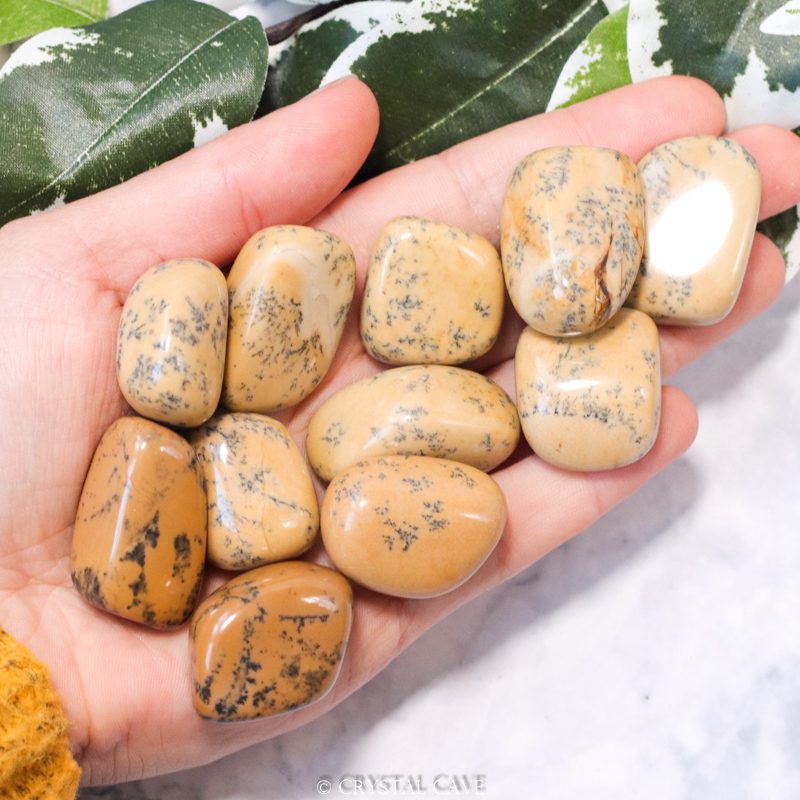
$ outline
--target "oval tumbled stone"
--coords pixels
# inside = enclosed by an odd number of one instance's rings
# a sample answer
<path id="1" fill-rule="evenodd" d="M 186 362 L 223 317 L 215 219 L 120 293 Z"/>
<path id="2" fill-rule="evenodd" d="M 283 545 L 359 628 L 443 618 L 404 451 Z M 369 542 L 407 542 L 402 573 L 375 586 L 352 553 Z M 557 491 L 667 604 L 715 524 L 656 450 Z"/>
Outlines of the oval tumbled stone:
<path id="1" fill-rule="evenodd" d="M 659 340 L 655 323 L 645 314 L 625 307 L 601 330 L 580 337 L 552 338 L 527 328 L 520 338 L 515 357 L 517 401 L 523 431 L 534 452 L 545 461 L 562 468 L 579 471 L 609 470 L 629 464 L 644 456 L 655 442 L 659 427 L 661 394 Z"/>
<path id="2" fill-rule="evenodd" d="M 488 351 L 496 340 L 502 319 L 504 292 L 502 269 L 497 251 L 487 239 L 452 226 L 417 217 L 400 217 L 388 223 L 380 233 L 370 261 L 361 311 L 361 335 L 367 352 L 380 361 L 391 364 L 458 364 L 474 359 Z"/>
<path id="3" fill-rule="evenodd" d="M 352 591 L 346 579 L 332 570 L 307 562 L 284 562 L 265 566 L 242 574 L 221 587 L 202 602 L 195 613 L 190 629 L 190 641 L 193 658 L 194 704 L 199 715 L 207 719 L 224 722 L 243 720 L 278 714 L 305 706 L 322 698 L 335 683 L 345 652 L 352 619 Z"/>
<path id="4" fill-rule="evenodd" d="M 498 542 L 506 522 L 506 503 L 500 488 L 491 477 L 473 467 L 448 460 L 419 456 L 387 456 L 368 459 L 338 474 L 327 488 L 321 511 L 321 530 L 326 551 L 336 567 L 353 580 L 373 590 L 398 597 L 421 598 L 437 596 L 460 586 L 483 564 Z"/>
<path id="5" fill-rule="evenodd" d="M 761 177 L 756 163 L 747 150 L 733 140 L 708 136 L 694 136 L 665 143 L 648 153 L 638 165 L 644 189 L 647 236 L 641 269 L 627 302 L 631 306 L 649 314 L 659 323 L 675 325 L 708 325 L 718 322 L 730 312 L 739 294 L 756 228 L 761 198 Z"/>
<path id="6" fill-rule="evenodd" d="M 274 226 L 256 233 L 245 245 L 237 257 L 229 275 L 230 317 L 223 401 L 229 410 L 267 413 L 297 404 L 313 391 L 328 371 L 338 346 L 351 304 L 355 285 L 355 259 L 349 246 L 331 233 L 300 226 Z"/>
<path id="7" fill-rule="evenodd" d="M 509 457 L 518 443 L 520 431 L 518 415 L 510 398 L 496 383 L 476 372 L 449 366 L 422 365 L 390 369 L 346 387 L 329 398 L 315 413 L 309 423 L 306 447 L 310 463 L 320 478 L 329 481 L 339 472 L 368 457 L 379 455 L 408 454 L 441 457 L 465 463 L 487 471 L 493 469 Z"/>
<path id="8" fill-rule="evenodd" d="M 135 411 L 148 418 L 171 425 L 193 427 L 207 420 L 214 412 L 219 402 L 223 376 L 228 318 L 228 295 L 224 276 L 212 263 L 197 259 L 181 259 L 167 262 L 147 271 L 136 283 L 125 301 L 118 330 L 116 364 L 119 385 L 126 400 Z"/>
<path id="9" fill-rule="evenodd" d="M 317 498 L 309 469 L 297 446 L 283 425 L 265 416 L 249 413 L 230 413 L 215 416 L 194 433 L 191 440 L 205 477 L 208 500 L 208 560 L 223 569 L 250 569 L 267 563 L 296 557 L 308 549 L 318 534 L 319 519 Z"/>
<path id="10" fill-rule="evenodd" d="M 109 427 L 96 449 L 80 498 L 71 547 L 71 573 L 74 584 L 87 601 L 114 614 L 156 628 L 172 628 L 186 621 L 193 611 L 202 582 L 206 545 L 206 499 L 202 479 L 192 447 L 177 433 L 148 420 L 132 416 L 120 418 Z"/>
<path id="11" fill-rule="evenodd" d="M 637 276 L 644 242 L 644 217 L 642 192 L 636 166 L 626 155 L 612 150 L 586 146 L 563 146 L 538 150 L 521 161 L 511 176 L 502 211 L 501 244 L 504 274 L 511 301 L 524 321 L 536 330 L 554 337 L 592 332 L 607 322 L 623 304 Z"/>

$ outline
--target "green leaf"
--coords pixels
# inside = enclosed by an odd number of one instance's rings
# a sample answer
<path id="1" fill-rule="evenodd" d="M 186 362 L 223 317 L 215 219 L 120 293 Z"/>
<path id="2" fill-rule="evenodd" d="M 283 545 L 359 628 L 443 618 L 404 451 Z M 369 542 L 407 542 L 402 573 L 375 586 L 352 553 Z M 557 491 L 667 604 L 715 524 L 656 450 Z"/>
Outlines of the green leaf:
<path id="1" fill-rule="evenodd" d="M 45 30 L 56 27 L 70 27 L 83 25 L 104 19 L 107 11 L 107 0 L 0 0 L 0 45 L 28 37 Z"/>
<path id="2" fill-rule="evenodd" d="M 342 51 L 362 34 L 384 21 L 399 8 L 403 8 L 405 3 L 376 1 L 354 3 L 335 10 L 305 25 L 297 34 L 271 48 L 269 78 L 259 111 L 259 115 L 294 102 L 316 89 L 332 64 Z"/>
<path id="3" fill-rule="evenodd" d="M 729 129 L 759 122 L 767 122 L 793 128 L 800 125 L 800 23 L 797 19 L 800 4 L 795 0 L 637 0 L 631 0 L 628 27 L 628 54 L 633 80 L 638 81 L 661 74 L 690 74 L 704 79 L 717 89 L 725 100 Z"/>
<path id="4" fill-rule="evenodd" d="M 559 76 L 547 109 L 567 106 L 610 90 L 631 83 L 631 77 L 627 54 L 627 26 L 628 10 L 627 6 L 616 11 L 600 21 L 567 60 Z"/>
<path id="5" fill-rule="evenodd" d="M 600 0 L 524 0 L 412 0 L 396 17 L 360 37 L 343 52 L 325 76 L 325 83 L 351 71 L 363 79 L 376 94 L 381 110 L 381 127 L 376 145 L 359 177 L 363 178 L 442 150 L 458 142 L 544 110 L 563 62 L 606 12 Z"/>
<path id="6" fill-rule="evenodd" d="M 267 64 L 267 47 L 263 29 L 254 18 L 238 20 L 206 4 L 185 0 L 161 0 L 141 5 L 113 19 L 82 28 L 52 30 L 39 35 L 19 48 L 0 70 L 0 223 L 96 192 L 146 170 L 251 119 L 264 86 Z"/>
<path id="7" fill-rule="evenodd" d="M 782 251 L 786 265 L 786 281 L 791 280 L 800 270 L 800 205 L 766 220 L 759 224 L 758 229 L 776 243 Z"/>

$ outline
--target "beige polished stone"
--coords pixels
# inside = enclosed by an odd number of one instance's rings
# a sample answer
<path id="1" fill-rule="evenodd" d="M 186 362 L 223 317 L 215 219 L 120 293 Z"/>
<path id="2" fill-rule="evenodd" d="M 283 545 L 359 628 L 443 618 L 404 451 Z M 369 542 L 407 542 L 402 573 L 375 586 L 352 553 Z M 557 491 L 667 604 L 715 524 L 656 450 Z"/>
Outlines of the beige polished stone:
<path id="1" fill-rule="evenodd" d="M 410 454 L 443 457 L 489 471 L 505 461 L 516 447 L 520 432 L 518 415 L 510 398 L 498 385 L 481 374 L 452 366 L 422 365 L 390 369 L 344 388 L 328 399 L 315 413 L 309 423 L 306 447 L 310 463 L 320 478 L 329 481 L 339 472 L 368 457 L 379 455 Z"/>
<path id="2" fill-rule="evenodd" d="M 517 402 L 524 435 L 535 453 L 544 460 L 561 468 L 579 471 L 609 470 L 629 464 L 644 456 L 654 444 L 659 427 L 661 394 L 658 328 L 646 314 L 630 309 L 623 309 L 600 331 L 578 337 L 553 338 L 527 328 L 520 338 L 515 357 Z"/>
<path id="3" fill-rule="evenodd" d="M 195 708 L 200 716 L 214 721 L 229 722 L 279 714 L 305 706 L 322 698 L 332 687 L 338 675 L 346 649 L 352 619 L 352 591 L 346 579 L 334 571 L 314 564 L 294 561 L 268 565 L 242 574 L 225 584 L 201 603 L 193 617 L 190 629 Z"/>
<path id="4" fill-rule="evenodd" d="M 535 330 L 553 336 L 573 335 L 591 332 L 605 324 L 622 306 L 632 286 L 639 267 L 644 239 L 643 199 L 636 166 L 627 156 L 612 150 L 586 146 L 563 146 L 538 150 L 521 161 L 511 176 L 502 212 L 501 241 L 504 274 L 511 301 L 524 321 Z"/>
<path id="5" fill-rule="evenodd" d="M 729 313 L 739 295 L 755 232 L 761 198 L 761 180 L 757 165 L 746 149 L 730 139 L 698 135 L 668 142 L 648 153 L 638 165 L 644 188 L 647 237 L 640 273 L 628 299 L 628 305 L 647 313 L 662 325 L 708 325 L 719 321 Z"/>
<path id="6" fill-rule="evenodd" d="M 318 503 L 310 471 L 299 449 L 284 426 L 268 417 L 250 413 L 228 413 L 215 416 L 194 433 L 191 440 L 205 477 L 208 499 L 208 560 L 223 569 L 249 569 L 268 563 L 296 557 L 307 550 L 317 536 L 319 525 Z"/>
<path id="7" fill-rule="evenodd" d="M 201 424 L 214 413 L 220 398 L 224 365 L 228 319 L 228 295 L 224 276 L 212 263 L 197 259 L 180 259 L 167 262 L 145 272 L 132 288 L 124 305 L 118 330 L 116 364 L 119 385 L 126 400 L 135 411 L 153 420 L 176 426 L 192 427 Z"/>
<path id="8" fill-rule="evenodd" d="M 223 402 L 229 410 L 267 413 L 297 404 L 313 391 L 328 371 L 339 343 L 351 304 L 355 285 L 355 261 L 350 247 L 333 234 L 301 226 L 274 226 L 257 233 L 244 245 L 229 274 L 230 316 Z"/>
<path id="9" fill-rule="evenodd" d="M 329 485 L 321 509 L 321 532 L 326 551 L 336 567 L 353 580 L 373 590 L 390 595 L 409 598 L 433 597 L 452 590 L 470 578 L 491 554 L 503 531 L 506 519 L 506 503 L 500 488 L 492 478 L 473 467 L 448 460 L 421 456 L 387 456 L 367 459 L 337 475 Z"/>
<path id="10" fill-rule="evenodd" d="M 367 352 L 380 361 L 391 364 L 458 364 L 474 359 L 488 351 L 496 340 L 502 319 L 504 296 L 502 269 L 497 251 L 487 239 L 445 224 L 417 217 L 400 217 L 389 222 L 381 232 L 370 260 L 361 313 L 361 335 Z"/>
<path id="11" fill-rule="evenodd" d="M 193 611 L 202 582 L 206 548 L 206 499 L 202 477 L 191 446 L 178 434 L 149 420 L 127 415 L 114 422 L 104 434 L 96 450 L 83 487 L 73 533 L 70 562 L 72 580 L 87 602 L 114 614 L 156 628 L 172 628 L 185 622 Z"/>

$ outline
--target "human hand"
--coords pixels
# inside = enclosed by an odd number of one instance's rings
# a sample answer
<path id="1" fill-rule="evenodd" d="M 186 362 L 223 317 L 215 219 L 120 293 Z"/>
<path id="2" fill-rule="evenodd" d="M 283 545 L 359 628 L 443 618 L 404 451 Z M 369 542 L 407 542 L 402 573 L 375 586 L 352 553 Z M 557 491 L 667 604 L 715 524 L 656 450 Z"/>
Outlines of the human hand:
<path id="1" fill-rule="evenodd" d="M 527 152 L 552 144 L 587 143 L 617 148 L 637 159 L 660 142 L 684 135 L 721 132 L 725 120 L 721 101 L 707 86 L 689 78 L 667 78 L 618 90 L 574 107 L 517 123 L 361 185 L 335 200 L 365 157 L 377 128 L 377 111 L 369 92 L 356 81 L 343 82 L 113 189 L 37 217 L 15 222 L 0 229 L 4 291 L 0 300 L 0 439 L 5 457 L 0 467 L 0 622 L 49 665 L 72 725 L 71 738 L 88 783 L 122 781 L 199 764 L 301 725 L 324 713 L 376 674 L 422 632 L 470 598 L 507 579 L 588 526 L 683 452 L 695 436 L 696 418 L 692 404 L 679 390 L 665 388 L 660 436 L 653 450 L 637 464 L 605 474 L 580 474 L 561 472 L 522 450 L 494 474 L 509 500 L 509 525 L 493 556 L 469 582 L 451 594 L 427 601 L 400 600 L 356 588 L 353 630 L 341 675 L 331 693 L 319 703 L 278 718 L 222 726 L 199 719 L 193 708 L 187 630 L 157 633 L 86 606 L 72 586 L 68 571 L 71 530 L 86 470 L 100 435 L 126 409 L 114 375 L 115 334 L 122 304 L 131 285 L 145 269 L 169 258 L 195 255 L 225 266 L 254 230 L 276 223 L 306 223 L 340 234 L 354 249 L 359 265 L 359 287 L 342 344 L 325 382 L 306 402 L 279 415 L 302 447 L 310 414 L 334 391 L 382 368 L 364 353 L 358 333 L 357 310 L 368 253 L 380 227 L 394 215 L 418 214 L 447 222 L 498 240 L 501 199 L 512 167 Z M 665 378 L 773 302 L 783 283 L 783 261 L 774 245 L 758 234 L 739 302 L 729 318 L 711 328 L 662 329 L 662 365 Z M 800 202 L 800 141 L 788 131 L 759 125 L 734 134 L 757 158 L 763 175 L 762 217 Z M 476 365 L 513 393 L 512 355 L 522 325 L 510 306 L 501 341 Z M 226 578 L 214 570 L 206 583 L 205 594 Z M 318 546 L 310 557 L 325 558 Z"/>

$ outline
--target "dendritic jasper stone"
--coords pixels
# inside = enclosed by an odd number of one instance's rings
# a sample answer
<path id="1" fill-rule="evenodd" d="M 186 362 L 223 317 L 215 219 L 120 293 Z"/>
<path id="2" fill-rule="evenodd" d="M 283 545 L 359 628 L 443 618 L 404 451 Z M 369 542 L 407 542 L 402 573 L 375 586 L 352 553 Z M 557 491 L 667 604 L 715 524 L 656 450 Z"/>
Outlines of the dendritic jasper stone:
<path id="1" fill-rule="evenodd" d="M 563 146 L 536 151 L 519 163 L 511 177 L 502 211 L 501 244 L 504 274 L 511 301 L 524 321 L 535 330 L 555 337 L 592 332 L 606 323 L 624 303 L 638 272 L 644 241 L 643 197 L 636 166 L 627 156 L 613 150 L 584 146 Z"/>
<path id="2" fill-rule="evenodd" d="M 388 456 L 367 459 L 337 475 L 327 489 L 321 509 L 321 530 L 326 551 L 336 567 L 353 580 L 368 588 L 389 595 L 410 598 L 433 597 L 449 591 L 464 583 L 484 562 L 494 549 L 504 529 L 506 518 L 506 503 L 500 488 L 491 477 L 473 467 L 448 460 L 419 456 Z"/>
<path id="3" fill-rule="evenodd" d="M 119 384 L 125 399 L 137 413 L 154 420 L 176 426 L 194 427 L 207 420 L 214 412 L 219 402 L 223 376 L 228 318 L 228 296 L 224 275 L 212 263 L 197 259 L 181 259 L 167 262 L 149 270 L 134 285 L 124 304 L 118 332 L 116 364 Z"/>
<path id="4" fill-rule="evenodd" d="M 339 472 L 366 458 L 377 455 L 408 454 L 442 457 L 469 464 L 483 470 L 491 470 L 508 458 L 518 443 L 520 432 L 518 415 L 512 402 L 502 388 L 481 374 L 452 366 L 422 365 L 390 369 L 346 387 L 331 397 L 315 412 L 309 424 L 306 448 L 311 465 L 322 479 L 329 481 Z"/>
<path id="5" fill-rule="evenodd" d="M 223 402 L 229 410 L 267 413 L 297 404 L 313 391 L 328 371 L 338 346 L 351 304 L 355 285 L 355 259 L 349 246 L 332 234 L 301 226 L 275 226 L 256 233 L 241 250 L 229 274 L 230 316 Z"/>
<path id="6" fill-rule="evenodd" d="M 230 413 L 215 416 L 194 433 L 191 440 L 205 477 L 208 500 L 208 560 L 223 569 L 242 570 L 298 556 L 310 547 L 318 533 L 319 519 L 317 498 L 309 469 L 300 451 L 283 425 L 265 416 L 249 413 Z"/>
<path id="7" fill-rule="evenodd" d="M 367 352 L 380 361 L 391 364 L 458 364 L 474 359 L 488 351 L 496 340 L 502 320 L 504 290 L 501 264 L 497 252 L 490 242 L 479 236 L 445 224 L 417 217 L 400 217 L 388 223 L 379 236 L 369 266 L 361 313 L 361 335 Z"/>
<path id="8" fill-rule="evenodd" d="M 676 325 L 705 325 L 717 322 L 727 315 L 736 301 L 742 284 L 757 223 L 761 192 L 761 179 L 755 160 L 741 145 L 729 139 L 698 135 L 668 142 L 651 151 L 638 165 L 644 188 L 647 236 L 640 272 L 628 299 L 628 305 L 650 314 L 658 323 Z"/>
<path id="9" fill-rule="evenodd" d="M 322 698 L 334 684 L 342 663 L 350 631 L 352 614 L 352 590 L 346 579 L 332 570 L 306 562 L 291 561 L 266 566 L 241 574 L 217 590 L 200 604 L 191 622 L 190 639 L 193 657 L 194 704 L 199 715 L 207 719 L 226 722 L 273 715 L 299 708 Z"/>
<path id="10" fill-rule="evenodd" d="M 113 614 L 156 628 L 166 629 L 180 625 L 191 616 L 201 587 L 206 548 L 206 495 L 192 447 L 178 434 L 149 420 L 130 416 L 116 420 L 101 438 L 85 481 L 74 528 L 71 552 L 71 573 L 74 584 L 88 602 Z"/>
<path id="11" fill-rule="evenodd" d="M 521 336 L 516 353 L 516 379 L 518 407 L 524 434 L 535 453 L 547 462 L 565 469 L 580 471 L 608 470 L 629 464 L 644 456 L 654 444 L 659 427 L 661 398 L 659 340 L 656 325 L 646 314 L 630 309 L 623 309 L 600 331 L 578 337 L 552 338 L 527 328 Z"/>

